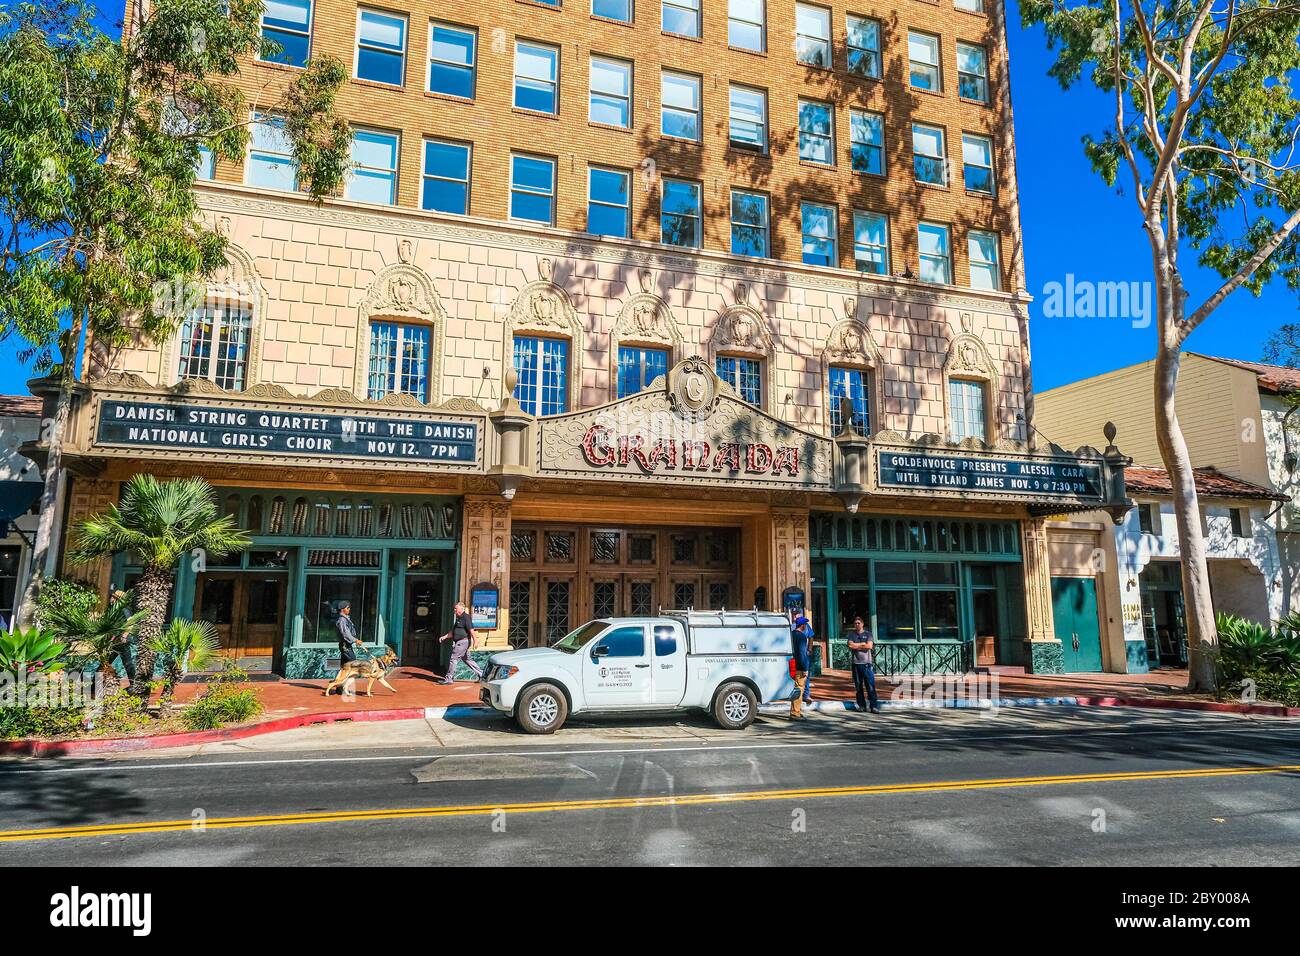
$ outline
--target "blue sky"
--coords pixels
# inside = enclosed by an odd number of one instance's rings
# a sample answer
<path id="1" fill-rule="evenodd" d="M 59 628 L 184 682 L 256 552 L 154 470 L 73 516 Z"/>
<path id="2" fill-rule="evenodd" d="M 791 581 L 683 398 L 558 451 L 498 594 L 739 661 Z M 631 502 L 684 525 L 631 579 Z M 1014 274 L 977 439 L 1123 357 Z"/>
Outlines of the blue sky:
<path id="1" fill-rule="evenodd" d="M 1028 288 L 1036 300 L 1031 307 L 1031 341 L 1035 389 L 1043 390 L 1153 357 L 1155 325 L 1139 330 L 1128 319 L 1043 317 L 1044 289 L 1049 283 L 1065 283 L 1067 274 L 1093 282 L 1148 282 L 1151 277 L 1150 252 L 1133 199 L 1110 190 L 1092 171 L 1082 153 L 1081 136 L 1104 129 L 1113 110 L 1112 100 L 1095 91 L 1078 88 L 1065 93 L 1045 72 L 1052 61 L 1040 30 L 1021 30 L 1015 0 L 1007 0 L 1022 223 L 1025 235 Z M 1278 283 L 1259 298 L 1238 290 L 1190 339 L 1187 347 L 1203 353 L 1258 360 L 1265 341 L 1280 324 L 1297 320 L 1297 298 Z M 0 392 L 24 392 L 29 371 L 15 357 L 20 345 L 9 339 L 0 343 Z M 1185 255 L 1186 280 L 1194 305 L 1217 286 L 1217 276 L 1199 271 Z M 100 7 L 119 19 L 121 7 L 119 0 L 102 0 Z"/>

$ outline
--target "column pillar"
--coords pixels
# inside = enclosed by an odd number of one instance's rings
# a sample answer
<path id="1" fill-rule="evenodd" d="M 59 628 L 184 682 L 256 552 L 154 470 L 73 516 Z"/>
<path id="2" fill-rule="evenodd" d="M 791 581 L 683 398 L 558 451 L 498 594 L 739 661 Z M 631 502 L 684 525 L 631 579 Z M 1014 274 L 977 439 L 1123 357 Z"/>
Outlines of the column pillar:
<path id="1" fill-rule="evenodd" d="M 499 605 L 498 626 L 494 631 L 479 631 L 478 637 L 484 650 L 508 649 L 511 513 L 510 502 L 500 496 L 466 495 L 463 504 L 463 532 L 461 546 L 460 599 L 468 601 L 470 589 L 481 583 L 491 583 L 499 589 Z"/>
<path id="2" fill-rule="evenodd" d="M 1024 587 L 1027 633 L 1025 645 L 1025 662 L 1027 671 L 1037 674 L 1059 674 L 1063 672 L 1063 648 L 1054 631 L 1050 567 L 1047 536 L 1047 520 L 1040 517 L 1030 517 L 1021 522 Z"/>

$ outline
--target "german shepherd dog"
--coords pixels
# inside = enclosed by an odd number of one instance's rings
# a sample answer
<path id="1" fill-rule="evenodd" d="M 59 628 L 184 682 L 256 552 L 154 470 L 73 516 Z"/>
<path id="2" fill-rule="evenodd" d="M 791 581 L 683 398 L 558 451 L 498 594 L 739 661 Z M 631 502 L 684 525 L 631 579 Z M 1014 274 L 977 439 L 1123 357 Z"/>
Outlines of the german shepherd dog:
<path id="1" fill-rule="evenodd" d="M 359 658 L 355 660 L 343 662 L 339 671 L 325 688 L 324 696 L 328 696 L 333 689 L 339 687 L 342 694 L 342 689 L 349 681 L 359 679 L 368 679 L 367 696 L 372 696 L 373 685 L 377 681 L 394 693 L 395 689 L 385 679 L 387 673 L 397 662 L 397 656 L 392 648 L 386 648 L 383 654 L 376 657 Z"/>

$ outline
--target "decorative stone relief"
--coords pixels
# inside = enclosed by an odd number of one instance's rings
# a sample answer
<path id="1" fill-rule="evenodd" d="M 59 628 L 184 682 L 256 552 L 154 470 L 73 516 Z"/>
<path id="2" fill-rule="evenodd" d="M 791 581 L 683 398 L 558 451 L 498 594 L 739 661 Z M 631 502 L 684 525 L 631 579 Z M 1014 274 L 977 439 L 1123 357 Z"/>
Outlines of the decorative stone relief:
<path id="1" fill-rule="evenodd" d="M 426 397 L 429 404 L 437 404 L 441 399 L 442 377 L 446 314 L 429 275 L 406 260 L 413 255 L 409 240 L 404 240 L 398 245 L 400 262 L 384 268 L 371 283 L 359 308 L 355 339 L 353 388 L 356 398 L 365 398 L 368 393 L 368 372 L 371 322 L 377 319 L 392 319 L 410 324 L 428 326 L 431 330 L 428 375 L 430 390 Z M 407 395 L 398 397 L 412 400 L 417 405 L 424 404 Z"/>
<path id="2" fill-rule="evenodd" d="M 624 345 L 666 348 L 669 353 L 667 365 L 671 367 L 682 358 L 685 349 L 683 336 L 667 303 L 651 291 L 653 278 L 647 269 L 640 273 L 640 286 L 642 291 L 631 296 L 621 309 L 612 331 L 610 343 L 610 399 L 617 399 L 619 348 Z"/>
<path id="3" fill-rule="evenodd" d="M 585 330 L 567 293 L 552 281 L 554 270 L 552 260 L 544 258 L 539 263 L 540 279 L 525 286 L 517 296 L 506 319 L 504 330 L 503 354 L 507 363 L 511 361 L 514 337 L 518 334 L 535 334 L 556 338 L 567 338 L 570 342 L 570 365 L 568 376 L 570 390 L 569 408 L 580 408 L 582 376 L 581 362 L 585 351 Z"/>
<path id="4" fill-rule="evenodd" d="M 869 328 L 856 318 L 856 299 L 848 296 L 844 301 L 844 318 L 832 328 L 823 346 L 821 357 L 821 377 L 822 415 L 827 433 L 831 434 L 830 371 L 832 366 L 855 368 L 869 374 L 868 419 L 869 429 L 880 429 L 882 422 L 884 365 L 880 360 L 880 353 Z"/>

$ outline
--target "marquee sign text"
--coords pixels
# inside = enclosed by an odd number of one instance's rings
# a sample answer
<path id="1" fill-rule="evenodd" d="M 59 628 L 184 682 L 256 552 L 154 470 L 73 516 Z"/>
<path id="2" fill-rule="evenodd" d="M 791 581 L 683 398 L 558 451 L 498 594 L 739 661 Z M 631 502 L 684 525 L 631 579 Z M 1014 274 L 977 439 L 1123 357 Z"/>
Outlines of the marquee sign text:
<path id="1" fill-rule="evenodd" d="M 773 446 L 760 442 L 721 442 L 716 447 L 701 439 L 658 438 L 651 442 L 639 434 L 616 435 L 608 426 L 594 424 L 587 429 L 582 441 L 582 454 L 587 463 L 596 468 L 636 466 L 645 474 L 655 474 L 658 470 L 733 475 L 771 476 L 797 478 L 800 474 L 800 452 L 795 446 Z"/>
<path id="2" fill-rule="evenodd" d="M 1101 501 L 1105 498 L 1101 465 L 1078 461 L 1057 462 L 1038 459 L 1014 459 L 988 458 L 932 453 L 881 451 L 879 455 L 878 484 L 883 487 L 982 492 L 1020 496 L 1027 495 L 1080 498 Z"/>

